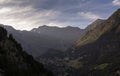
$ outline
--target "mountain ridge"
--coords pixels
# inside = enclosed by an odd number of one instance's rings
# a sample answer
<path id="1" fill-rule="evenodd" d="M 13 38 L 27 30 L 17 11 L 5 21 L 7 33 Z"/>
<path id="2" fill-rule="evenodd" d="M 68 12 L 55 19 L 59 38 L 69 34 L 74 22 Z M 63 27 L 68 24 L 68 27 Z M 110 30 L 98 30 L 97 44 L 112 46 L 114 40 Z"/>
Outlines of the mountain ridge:
<path id="1" fill-rule="evenodd" d="M 112 23 L 115 23 L 119 24 L 119 20 L 118 22 L 120 15 L 119 16 L 120 9 L 119 9 L 113 13 L 106 21 L 103 21 L 103 23 L 99 24 L 98 27 L 94 28 L 97 30 L 94 30 L 88 33 L 83 37 L 79 40 L 78 41 L 76 44 L 78 45 L 76 46 L 81 46 L 86 44 L 89 43 L 96 41 L 102 34 L 108 31 L 112 28 L 116 26 L 110 26 L 113 25 L 117 25 Z M 115 21 L 116 21 L 117 22 L 115 22 Z M 109 26 L 106 26 L 107 25 Z M 93 32 L 94 32 L 94 33 L 93 34 Z M 91 35 L 92 35 L 92 36 L 91 37 Z M 86 39 L 85 40 L 85 38 L 86 38 Z"/>
<path id="2" fill-rule="evenodd" d="M 52 76 L 52 73 L 46 69 L 45 69 L 43 65 L 35 60 L 34 59 L 32 56 L 27 54 L 23 49 L 21 45 L 22 44 L 20 44 L 13 38 L 12 34 L 8 34 L 6 30 L 4 28 L 0 27 L 0 75 L 3 76 Z"/>
<path id="3" fill-rule="evenodd" d="M 7 29 L 9 33 L 12 33 L 15 38 L 18 42 L 22 44 L 22 45 L 25 50 L 29 50 L 26 52 L 36 57 L 37 56 L 38 56 L 44 53 L 50 49 L 53 49 L 51 48 L 59 50 L 64 51 L 68 48 L 72 46 L 74 43 L 79 37 L 82 31 L 78 28 L 77 27 L 73 27 L 69 26 L 64 28 L 53 27 L 45 26 L 41 26 L 43 30 L 44 31 L 40 33 L 31 31 L 23 31 L 17 30 L 8 26 L 0 25 Z M 47 29 L 49 28 L 50 30 L 48 31 Z"/>

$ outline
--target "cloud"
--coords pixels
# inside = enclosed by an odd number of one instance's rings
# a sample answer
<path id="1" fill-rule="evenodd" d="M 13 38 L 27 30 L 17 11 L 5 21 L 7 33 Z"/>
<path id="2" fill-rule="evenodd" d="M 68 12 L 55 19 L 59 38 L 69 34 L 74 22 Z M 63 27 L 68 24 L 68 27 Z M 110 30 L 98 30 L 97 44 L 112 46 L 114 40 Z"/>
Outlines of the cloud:
<path id="1" fill-rule="evenodd" d="M 65 26 L 63 26 L 64 24 L 56 22 L 51 22 L 46 25 L 50 26 L 54 26 L 63 27 Z"/>
<path id="2" fill-rule="evenodd" d="M 87 19 L 95 20 L 101 18 L 99 15 L 94 14 L 91 12 L 79 12 L 78 14 L 82 17 L 86 18 Z"/>
<path id="3" fill-rule="evenodd" d="M 0 0 L 0 3 L 4 3 L 9 2 L 12 0 Z"/>
<path id="4" fill-rule="evenodd" d="M 1 16 L 0 21 L 0 23 L 3 24 L 8 25 L 12 25 L 14 28 L 24 30 L 26 29 L 29 30 L 37 26 L 41 26 L 45 24 L 48 24 L 52 22 L 52 20 L 56 19 L 56 18 L 60 13 L 59 11 L 53 10 L 48 10 L 42 9 L 44 10 L 38 10 L 33 8 L 29 6 L 25 7 L 4 7 L 0 9 L 0 18 Z"/>
<path id="5" fill-rule="evenodd" d="M 106 5 L 106 3 L 102 3 L 102 1 L 94 0 L 60 0 L 0 0 L 0 22 L 1 24 L 10 25 L 17 29 L 24 30 L 30 30 L 30 29 L 44 25 L 55 26 L 59 26 L 59 27 L 71 25 L 72 26 L 82 26 L 81 29 L 84 25 L 85 26 L 95 19 L 100 18 L 100 16 L 99 15 L 104 16 L 103 15 L 103 13 L 107 14 L 105 10 L 109 7 L 102 6 L 104 5 L 102 4 Z M 93 11 L 91 12 L 83 12 L 84 11 Z M 91 13 L 93 12 L 97 12 L 95 13 L 97 14 Z M 99 7 L 94 7 L 97 6 L 98 6 L 99 4 Z M 78 13 L 79 11 L 79 15 L 78 17 Z M 87 4 L 87 8 L 86 6 Z M 105 15 L 104 17 L 106 17 Z"/>
<path id="6" fill-rule="evenodd" d="M 114 0 L 112 1 L 113 5 L 120 6 L 120 0 Z"/>
<path id="7" fill-rule="evenodd" d="M 0 24 L 10 25 L 17 29 L 24 30 L 31 30 L 33 28 L 38 27 L 43 25 L 56 26 L 61 27 L 65 25 L 65 22 L 59 22 L 59 19 L 57 18 L 60 18 L 61 11 L 60 11 L 53 9 L 45 9 L 41 7 L 37 8 L 35 6 L 41 5 L 44 1 L 48 1 L 46 0 L 21 0 L 17 1 L 19 0 L 0 0 Z"/>
<path id="8" fill-rule="evenodd" d="M 25 0 L 0 0 L 0 4 L 9 4 L 7 5 L 12 4 L 16 4 L 14 3 L 18 4 L 29 1 L 27 0 L 23 1 Z"/>

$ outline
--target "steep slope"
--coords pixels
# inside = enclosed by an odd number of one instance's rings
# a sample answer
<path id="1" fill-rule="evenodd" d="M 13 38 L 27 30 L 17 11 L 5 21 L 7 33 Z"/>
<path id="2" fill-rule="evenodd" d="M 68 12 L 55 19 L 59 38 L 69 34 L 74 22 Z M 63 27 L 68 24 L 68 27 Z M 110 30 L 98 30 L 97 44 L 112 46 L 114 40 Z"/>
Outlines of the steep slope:
<path id="1" fill-rule="evenodd" d="M 67 54 L 70 59 L 72 60 L 76 60 L 77 58 L 78 62 L 81 62 L 83 66 L 80 68 L 78 68 L 82 70 L 77 72 L 74 71 L 73 74 L 75 74 L 75 76 L 83 75 L 86 76 L 92 76 L 90 75 L 95 76 L 120 76 L 120 45 L 120 39 L 119 41 L 120 37 L 120 9 L 118 9 L 115 13 L 104 22 L 100 25 L 102 26 L 98 26 L 92 31 L 87 35 L 86 35 L 81 39 L 80 38 L 80 42 L 82 39 L 84 42 L 84 40 L 88 40 L 87 44 L 86 42 L 85 42 L 86 44 L 81 46 L 81 41 L 78 46 L 77 44 L 76 46 L 73 50 L 73 48 L 68 51 L 72 50 L 71 51 L 69 54 Z M 96 34 L 98 35 L 93 38 L 96 38 L 91 40 L 92 36 L 96 35 Z M 85 38 L 84 38 L 85 36 L 87 37 Z"/>
<path id="2" fill-rule="evenodd" d="M 0 27 L 0 75 L 5 76 L 52 76 L 52 73 L 45 69 L 42 64 L 34 60 L 32 56 L 28 55 L 25 51 L 24 52 L 20 44 L 16 42 L 16 41 L 10 33 L 9 38 L 7 32 L 4 28 Z"/>
<path id="3" fill-rule="evenodd" d="M 108 18 L 108 21 L 107 19 L 104 23 L 104 21 L 98 25 L 96 26 L 99 26 L 94 28 L 96 29 L 89 31 L 91 32 L 86 33 L 86 35 L 79 40 L 78 39 L 77 46 L 79 46 L 84 45 L 95 41 L 96 40 L 103 34 L 111 29 L 111 28 L 116 27 L 116 24 L 119 24 L 119 13 L 120 9 L 118 9 L 112 16 Z M 113 27 L 113 25 L 114 25 L 114 26 Z"/>
<path id="4" fill-rule="evenodd" d="M 91 31 L 95 28 L 99 26 L 104 22 L 107 21 L 102 19 L 98 19 L 96 20 L 85 28 L 86 31 Z"/>
<path id="5" fill-rule="evenodd" d="M 100 32 L 101 34 L 101 29 L 97 29 L 98 27 L 102 27 L 102 24 L 107 20 L 98 19 L 97 20 L 92 23 L 92 24 L 88 25 L 88 26 L 89 27 L 85 28 L 85 32 L 84 32 L 83 36 L 80 37 L 80 38 L 76 43 L 77 46 L 81 46 L 86 44 L 89 43 L 94 42 L 98 37 L 99 39 L 100 34 L 101 36 Z M 95 29 L 97 30 L 92 30 Z"/>
<path id="6" fill-rule="evenodd" d="M 27 52 L 35 57 L 39 56 L 39 55 L 43 54 L 48 51 L 48 50 L 52 48 L 55 49 L 64 51 L 68 48 L 72 46 L 74 43 L 79 37 L 82 33 L 83 30 L 76 27 L 71 27 L 69 26 L 64 28 L 52 27 L 46 26 L 42 26 L 38 28 L 34 29 L 31 31 L 24 31 L 16 30 L 13 28 L 9 26 L 0 25 L 7 29 L 9 33 L 12 33 L 15 38 L 18 42 L 22 44 L 23 48 L 25 48 L 25 50 L 29 50 Z"/>

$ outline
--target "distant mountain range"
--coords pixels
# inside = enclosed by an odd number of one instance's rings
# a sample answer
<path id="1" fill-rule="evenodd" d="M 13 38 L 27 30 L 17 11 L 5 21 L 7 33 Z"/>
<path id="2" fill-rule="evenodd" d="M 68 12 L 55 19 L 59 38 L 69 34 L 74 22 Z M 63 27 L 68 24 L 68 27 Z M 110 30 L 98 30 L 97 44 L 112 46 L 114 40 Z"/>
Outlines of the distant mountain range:
<path id="1" fill-rule="evenodd" d="M 12 33 L 16 40 L 20 43 L 21 43 L 25 50 L 29 50 L 27 52 L 35 57 L 40 55 L 46 52 L 50 49 L 55 49 L 63 51 L 65 51 L 65 50 L 73 45 L 74 45 L 75 41 L 79 39 L 78 38 L 82 35 L 82 33 L 84 30 L 77 27 L 72 27 L 70 26 L 62 28 L 56 27 L 52 27 L 44 25 L 45 26 L 41 26 L 37 28 L 35 28 L 30 31 L 23 31 L 17 30 L 10 26 L 8 26 L 0 25 L 1 26 L 2 26 L 7 29 L 9 33 Z"/>
<path id="2" fill-rule="evenodd" d="M 107 20 L 103 20 L 99 19 L 94 22 L 85 29 L 87 31 L 85 32 L 84 32 L 82 37 L 75 42 L 77 43 L 66 51 L 62 53 L 60 52 L 56 53 L 48 53 L 43 55 L 38 58 L 38 60 L 41 60 L 46 66 L 50 68 L 47 68 L 53 71 L 55 75 L 60 76 L 65 76 L 63 75 L 70 76 L 120 76 L 120 9 L 117 10 L 117 11 L 110 16 Z M 90 29 L 90 30 L 87 29 L 91 28 Z M 47 55 L 50 54 L 52 55 Z M 60 54 L 62 55 L 59 55 Z"/>

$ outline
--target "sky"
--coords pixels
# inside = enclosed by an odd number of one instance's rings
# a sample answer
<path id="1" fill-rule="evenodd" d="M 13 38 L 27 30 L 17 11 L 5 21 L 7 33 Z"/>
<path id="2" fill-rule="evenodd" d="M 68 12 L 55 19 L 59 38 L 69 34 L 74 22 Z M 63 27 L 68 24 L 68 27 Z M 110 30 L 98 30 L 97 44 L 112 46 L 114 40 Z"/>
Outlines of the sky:
<path id="1" fill-rule="evenodd" d="M 36 28 L 43 25 L 53 26 L 64 27 L 68 26 L 79 27 L 82 29 L 84 29 L 88 25 L 97 19 L 106 19 L 115 11 L 120 7 L 120 0 L 0 0 L 0 24 L 9 25 L 15 28 L 15 29 L 24 30 L 31 30 L 32 28 Z"/>

